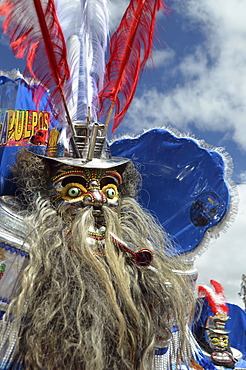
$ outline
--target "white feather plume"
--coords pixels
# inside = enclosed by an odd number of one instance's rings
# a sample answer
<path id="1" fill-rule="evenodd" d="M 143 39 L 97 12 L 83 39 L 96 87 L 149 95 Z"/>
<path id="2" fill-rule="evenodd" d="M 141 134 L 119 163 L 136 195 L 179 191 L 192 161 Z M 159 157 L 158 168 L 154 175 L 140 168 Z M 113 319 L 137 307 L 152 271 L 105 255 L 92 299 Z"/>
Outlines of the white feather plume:
<path id="1" fill-rule="evenodd" d="M 98 90 L 100 90 L 103 84 L 104 71 L 105 67 L 105 55 L 108 33 L 108 21 L 107 0 L 56 0 L 57 15 L 65 38 L 67 49 L 67 58 L 70 68 L 71 78 L 66 89 L 67 102 L 72 120 L 84 119 L 87 117 L 88 107 L 90 107 L 92 120 L 97 121 L 97 102 Z"/>

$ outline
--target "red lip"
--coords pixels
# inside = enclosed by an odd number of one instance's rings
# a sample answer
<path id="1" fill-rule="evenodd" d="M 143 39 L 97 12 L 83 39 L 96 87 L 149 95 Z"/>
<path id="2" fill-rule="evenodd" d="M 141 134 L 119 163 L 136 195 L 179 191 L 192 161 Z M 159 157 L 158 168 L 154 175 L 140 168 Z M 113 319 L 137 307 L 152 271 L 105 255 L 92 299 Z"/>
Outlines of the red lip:
<path id="1" fill-rule="evenodd" d="M 211 357 L 214 361 L 224 363 L 230 363 L 232 361 L 232 357 L 230 353 L 226 351 L 224 352 L 216 352 L 218 351 L 211 353 Z"/>

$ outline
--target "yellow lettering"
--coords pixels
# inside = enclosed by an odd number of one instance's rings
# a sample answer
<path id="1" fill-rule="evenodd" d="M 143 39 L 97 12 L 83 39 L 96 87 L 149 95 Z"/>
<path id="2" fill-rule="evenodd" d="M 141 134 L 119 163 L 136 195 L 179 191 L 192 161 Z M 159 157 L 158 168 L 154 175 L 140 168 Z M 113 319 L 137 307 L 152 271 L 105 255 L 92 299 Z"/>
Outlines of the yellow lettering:
<path id="1" fill-rule="evenodd" d="M 38 115 L 38 130 L 43 129 L 43 112 L 39 112 Z"/>
<path id="2" fill-rule="evenodd" d="M 49 117 L 49 113 L 47 112 L 43 112 L 43 128 L 46 130 L 48 130 L 49 126 L 49 120 L 50 122 Z"/>
<path id="3" fill-rule="evenodd" d="M 29 118 L 29 111 L 25 111 L 24 113 L 25 113 L 24 131 L 24 137 L 23 137 L 24 139 L 32 137 L 31 136 L 31 130 L 28 130 Z"/>
<path id="4" fill-rule="evenodd" d="M 8 110 L 8 138 L 11 138 L 12 135 L 14 130 L 15 116 L 15 111 L 13 110 Z"/>
<path id="5" fill-rule="evenodd" d="M 38 124 L 38 115 L 36 111 L 32 111 L 32 127 L 31 136 L 35 135 L 34 134 L 35 128 Z"/>
<path id="6" fill-rule="evenodd" d="M 15 124 L 15 140 L 18 141 L 22 138 L 23 130 L 23 124 L 24 116 L 23 111 L 16 111 Z"/>

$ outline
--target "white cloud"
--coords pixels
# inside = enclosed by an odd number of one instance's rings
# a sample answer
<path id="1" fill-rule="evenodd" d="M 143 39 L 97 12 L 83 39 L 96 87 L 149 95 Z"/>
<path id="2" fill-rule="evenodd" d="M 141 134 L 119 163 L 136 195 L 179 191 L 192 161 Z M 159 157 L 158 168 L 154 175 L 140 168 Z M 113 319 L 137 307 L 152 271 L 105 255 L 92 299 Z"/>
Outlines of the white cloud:
<path id="1" fill-rule="evenodd" d="M 246 150 L 246 133 L 245 129 L 246 113 L 246 75 L 245 71 L 246 61 L 246 50 L 245 46 L 246 26 L 244 15 L 246 11 L 246 2 L 239 0 L 230 1 L 218 0 L 214 1 L 210 0 L 203 1 L 187 0 L 184 5 L 183 1 L 175 2 L 176 10 L 187 15 L 183 26 L 192 29 L 195 37 L 198 27 L 203 33 L 206 39 L 203 43 L 196 46 L 192 53 L 187 55 L 174 67 L 172 72 L 182 77 L 182 82 L 171 90 L 162 92 L 155 90 L 144 92 L 142 96 L 134 101 L 128 115 L 129 121 L 136 121 L 135 132 L 140 132 L 140 123 L 142 128 L 153 127 L 153 124 L 161 125 L 172 123 L 181 130 L 186 129 L 192 121 L 199 129 L 211 131 L 216 130 L 232 132 L 232 139 L 240 145 L 242 149 Z M 164 66 L 162 77 L 164 87 L 167 71 Z M 148 112 L 145 111 L 148 106 Z"/>
<path id="2" fill-rule="evenodd" d="M 209 285 L 209 281 L 212 279 L 221 283 L 224 288 L 224 292 L 228 302 L 237 304 L 244 309 L 244 305 L 242 299 L 238 294 L 240 291 L 242 275 L 246 274 L 245 253 L 245 231 L 246 209 L 246 184 L 238 184 L 239 198 L 239 210 L 234 222 L 227 232 L 221 235 L 218 239 L 211 242 L 211 244 L 202 256 L 197 259 L 196 264 L 199 274 L 198 284 L 202 284 Z"/>
<path id="3" fill-rule="evenodd" d="M 149 59 L 146 64 L 146 68 L 150 67 L 151 68 L 165 67 L 166 66 L 173 62 L 175 55 L 175 54 L 174 50 L 170 49 L 166 49 L 160 50 L 161 49 L 157 50 L 153 50 L 152 55 Z"/>
<path id="4" fill-rule="evenodd" d="M 113 31 L 118 27 L 122 17 L 126 9 L 129 4 L 129 1 L 127 0 L 112 0 L 109 4 L 110 25 L 109 26 L 112 31 Z"/>
<path id="5" fill-rule="evenodd" d="M 246 183 L 246 172 L 241 172 L 243 173 L 240 173 L 239 177 L 242 183 Z"/>
<path id="6" fill-rule="evenodd" d="M 129 122 L 129 128 L 132 133 L 140 133 L 142 129 L 174 123 L 182 131 L 187 131 L 191 121 L 200 129 L 209 131 L 220 130 L 227 136 L 229 130 L 233 130 L 233 139 L 246 151 L 246 133 L 245 129 L 246 111 L 246 50 L 245 46 L 246 32 L 245 16 L 246 12 L 246 2 L 241 0 L 208 0 L 204 1 L 190 0 L 173 2 L 175 11 L 187 15 L 182 27 L 192 29 L 195 33 L 198 28 L 203 32 L 205 39 L 201 45 L 197 45 L 192 54 L 187 54 L 175 67 L 173 64 L 173 72 L 182 76 L 183 82 L 167 92 L 161 92 L 154 88 L 143 92 L 140 97 L 135 97 L 123 126 Z M 209 285 L 210 278 L 220 282 L 224 287 L 226 296 L 229 302 L 237 304 L 244 308 L 242 299 L 238 295 L 240 290 L 242 274 L 246 274 L 245 255 L 246 184 L 240 184 L 238 188 L 240 200 L 239 205 L 239 211 L 233 224 L 228 230 L 217 239 L 212 241 L 206 252 L 195 261 L 199 272 L 198 283 Z M 169 43 L 170 49 L 153 51 L 154 67 L 164 66 L 163 75 L 159 77 L 165 79 L 166 68 L 170 63 L 174 63 L 176 56 Z M 117 0 L 114 5 L 114 14 L 119 22 L 123 12 L 119 5 L 121 1 Z M 246 173 L 241 173 L 241 180 L 246 182 Z M 174 12 L 170 17 L 176 17 Z M 147 67 L 151 67 L 150 61 Z"/>

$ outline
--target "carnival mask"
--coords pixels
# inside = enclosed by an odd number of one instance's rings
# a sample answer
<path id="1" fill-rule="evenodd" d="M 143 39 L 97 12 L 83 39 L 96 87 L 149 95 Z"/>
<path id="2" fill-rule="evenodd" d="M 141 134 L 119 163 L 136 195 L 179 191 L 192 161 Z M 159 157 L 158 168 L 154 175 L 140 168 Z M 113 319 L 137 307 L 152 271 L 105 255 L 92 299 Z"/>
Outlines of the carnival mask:
<path id="1" fill-rule="evenodd" d="M 87 206 L 93 207 L 93 214 L 99 224 L 102 213 L 101 210 L 102 206 L 105 206 L 117 208 L 119 205 L 119 197 L 118 186 L 122 184 L 122 179 L 120 174 L 116 170 L 109 171 L 101 169 L 92 169 L 61 166 L 57 171 L 54 177 L 52 177 L 51 194 L 53 201 L 58 207 L 64 205 L 65 211 L 70 211 L 69 213 L 75 214 Z M 148 268 L 153 262 L 153 251 L 147 248 L 142 248 L 136 251 L 132 250 L 126 243 L 111 232 L 110 235 L 113 242 L 119 246 L 124 251 L 132 255 L 134 259 L 135 264 L 140 267 L 144 267 Z M 88 230 L 88 239 L 92 239 L 103 240 L 105 235 L 105 227 L 100 225 L 99 233 L 94 230 Z"/>
<path id="2" fill-rule="evenodd" d="M 230 368 L 234 368 L 235 362 L 234 360 L 233 362 L 233 357 L 229 344 L 229 339 L 227 334 L 221 334 L 213 332 L 208 333 L 209 340 L 209 344 L 212 351 L 211 354 L 211 358 L 214 364 Z"/>
<path id="3" fill-rule="evenodd" d="M 108 171 L 100 169 L 92 169 L 63 166 L 58 169 L 58 170 L 52 179 L 51 194 L 53 201 L 61 205 L 63 204 L 67 206 L 74 214 L 86 206 L 93 206 L 93 214 L 100 214 L 102 206 L 118 207 L 119 203 L 119 198 L 118 187 L 122 182 L 121 175 L 116 171 Z"/>
<path id="4" fill-rule="evenodd" d="M 204 327 L 203 336 L 201 344 L 209 354 L 211 357 L 211 361 L 214 365 L 223 366 L 223 368 L 234 368 L 237 360 L 234 356 L 230 347 L 228 334 L 229 332 L 226 328 L 226 324 L 229 318 L 228 313 L 229 312 L 225 297 L 223 291 L 223 286 L 218 282 L 214 280 L 210 280 L 210 284 L 212 285 L 213 289 L 205 285 L 198 286 L 198 292 L 200 297 L 206 299 L 209 307 L 213 313 L 213 316 L 208 316 Z"/>
<path id="5" fill-rule="evenodd" d="M 228 349 L 229 343 L 228 335 L 224 334 L 210 333 L 209 336 L 209 341 L 211 349 L 215 351 L 224 351 Z"/>
<path id="6" fill-rule="evenodd" d="M 228 332 L 225 328 L 226 321 L 230 318 L 226 315 L 218 314 L 214 316 L 209 316 L 206 323 L 207 333 L 207 339 L 210 349 L 211 360 L 215 365 L 222 366 L 226 368 L 234 368 L 235 364 L 235 360 L 232 353 L 229 343 L 229 339 Z"/>

